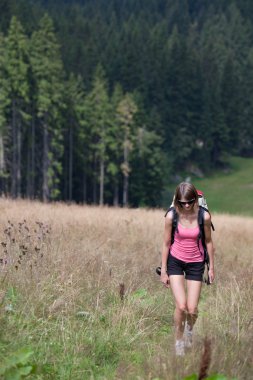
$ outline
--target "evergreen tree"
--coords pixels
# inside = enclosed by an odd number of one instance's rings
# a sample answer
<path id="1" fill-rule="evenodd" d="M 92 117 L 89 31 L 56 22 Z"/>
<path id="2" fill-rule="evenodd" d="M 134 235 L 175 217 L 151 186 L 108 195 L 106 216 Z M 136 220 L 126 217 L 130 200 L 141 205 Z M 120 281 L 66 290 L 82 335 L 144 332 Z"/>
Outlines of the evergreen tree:
<path id="1" fill-rule="evenodd" d="M 231 3 L 228 7 L 226 14 L 227 20 L 226 43 L 228 47 L 228 57 L 233 57 L 233 61 L 234 71 L 235 75 L 240 79 L 244 67 L 247 60 L 250 48 L 252 45 L 252 26 L 250 27 L 248 20 L 243 19 L 241 14 L 235 3 Z M 226 60 L 225 64 L 228 62 Z"/>
<path id="2" fill-rule="evenodd" d="M 224 67 L 224 71 L 221 86 L 221 101 L 222 107 L 224 114 L 225 122 L 229 132 L 229 151 L 234 154 L 238 154 L 240 149 L 240 141 L 239 137 L 241 128 L 243 129 L 242 121 L 244 97 L 241 91 L 242 86 L 240 78 L 236 75 L 236 71 L 234 65 L 234 59 L 230 56 L 227 61 Z"/>
<path id="3" fill-rule="evenodd" d="M 113 93 L 111 98 L 112 114 L 112 122 L 110 132 L 108 138 L 108 147 L 109 151 L 108 160 L 107 170 L 110 181 L 112 185 L 113 199 L 113 205 L 118 206 L 120 201 L 119 200 L 119 190 L 121 179 L 121 170 L 120 166 L 121 164 L 122 150 L 121 146 L 122 142 L 122 136 L 118 117 L 117 112 L 118 107 L 120 103 L 123 98 L 123 91 L 121 85 L 117 83 L 114 88 Z"/>
<path id="4" fill-rule="evenodd" d="M 204 131 L 203 135 L 204 147 L 204 152 L 206 156 L 205 162 L 207 166 L 214 168 L 219 167 L 223 162 L 223 158 L 225 153 L 229 152 L 230 148 L 229 143 L 229 131 L 228 126 L 225 121 L 224 111 L 222 107 L 221 94 L 221 88 L 219 83 L 213 83 L 207 82 L 204 87 L 203 95 L 204 99 L 203 123 Z"/>
<path id="5" fill-rule="evenodd" d="M 11 193 L 12 197 L 21 196 L 21 182 L 22 148 L 22 142 L 24 131 L 24 125 L 27 120 L 28 116 L 26 112 L 25 105 L 28 101 L 28 93 L 29 89 L 28 76 L 28 41 L 22 26 L 15 16 L 14 16 L 11 21 L 7 37 L 6 36 L 5 55 L 5 61 L 6 73 L 8 80 L 8 96 L 10 99 L 10 114 L 11 136 L 12 147 L 11 172 Z"/>
<path id="6" fill-rule="evenodd" d="M 150 36 L 146 43 L 147 49 L 148 51 L 144 66 L 145 70 L 145 77 L 142 79 L 145 79 L 147 88 L 148 88 L 146 97 L 144 92 L 140 91 L 144 98 L 144 104 L 147 104 L 147 106 L 153 108 L 153 111 L 156 110 L 156 118 L 158 118 L 166 112 L 163 108 L 165 107 L 164 102 L 165 95 L 166 91 L 164 84 L 166 80 L 167 67 L 168 61 L 167 40 L 168 38 L 167 25 L 165 21 L 161 21 L 153 27 L 150 32 Z M 159 126 L 159 132 L 162 133 L 164 132 L 162 126 Z"/>
<path id="7" fill-rule="evenodd" d="M 4 32 L 8 30 L 10 20 L 12 16 L 12 12 L 11 5 L 12 5 L 10 0 L 2 0 L 0 3 L 0 29 L 3 33 Z"/>
<path id="8" fill-rule="evenodd" d="M 6 152 L 7 148 L 4 143 L 4 138 L 6 138 L 7 132 L 7 110 L 10 103 L 9 95 L 8 91 L 9 89 L 7 76 L 6 69 L 5 43 L 4 37 L 0 33 L 0 182 L 0 189 L 1 193 L 7 190 L 5 187 L 6 167 Z"/>
<path id="9" fill-rule="evenodd" d="M 43 152 L 42 171 L 43 180 L 42 189 L 42 197 L 44 202 L 56 198 L 59 194 L 59 177 L 62 171 L 61 158 L 63 151 L 62 132 L 60 122 L 60 111 L 62 107 L 63 81 L 63 67 L 60 52 L 60 48 L 55 35 L 54 30 L 53 23 L 50 17 L 46 14 L 41 20 L 39 30 L 34 32 L 31 39 L 30 59 L 31 59 L 32 70 L 36 85 L 36 105 L 38 118 L 42 129 Z"/>
<path id="10" fill-rule="evenodd" d="M 168 178 L 171 173 L 165 153 L 161 150 L 162 143 L 162 139 L 152 131 L 148 131 L 146 127 L 138 128 L 138 129 L 135 147 L 131 161 L 132 170 L 131 179 L 129 187 L 129 196 L 131 204 L 136 207 L 140 206 L 150 206 L 155 207 L 161 203 L 162 193 L 164 189 L 165 179 Z"/>
<path id="11" fill-rule="evenodd" d="M 84 165 L 84 157 L 78 153 L 78 143 L 81 138 L 82 150 L 84 149 L 85 140 L 84 142 L 80 133 L 81 127 L 82 114 L 84 99 L 83 81 L 81 76 L 76 77 L 73 73 L 71 73 L 67 82 L 66 81 L 65 90 L 64 103 L 67 105 L 64 113 L 64 118 L 66 122 L 64 137 L 64 145 L 65 149 L 64 154 L 63 170 L 64 176 L 63 180 L 64 182 L 63 186 L 64 190 L 64 199 L 71 201 L 73 200 L 73 190 L 74 186 L 73 184 L 75 172 L 75 168 L 78 167 L 78 170 L 82 170 L 82 165 Z M 79 167 L 80 163 L 77 161 L 81 160 L 81 167 Z"/>
<path id="12" fill-rule="evenodd" d="M 167 5 L 166 13 L 168 21 L 168 25 L 170 29 L 171 32 L 175 26 L 177 26 L 180 33 L 181 34 L 187 34 L 190 22 L 189 12 L 188 5 L 188 1 L 186 0 L 168 0 L 166 5 Z"/>
<path id="13" fill-rule="evenodd" d="M 253 132 L 252 128 L 253 118 L 253 82 L 252 78 L 253 68 L 253 48 L 251 48 L 248 56 L 243 74 L 242 80 L 241 89 L 243 96 L 243 102 L 242 113 L 239 115 L 242 119 L 241 126 L 238 130 L 239 149 L 240 155 L 247 157 L 253 157 Z"/>
<path id="14" fill-rule="evenodd" d="M 105 170 L 107 158 L 108 142 L 108 136 L 111 122 L 110 117 L 111 113 L 110 108 L 110 103 L 107 88 L 104 71 L 101 65 L 98 66 L 95 72 L 92 88 L 86 99 L 86 105 L 88 109 L 87 120 L 92 138 L 91 148 L 93 152 L 94 168 L 94 195 L 95 195 L 95 191 L 97 179 L 96 175 L 97 163 L 99 167 L 99 204 L 103 206 L 104 200 Z M 96 203 L 96 197 L 94 196 L 94 200 Z"/>
<path id="15" fill-rule="evenodd" d="M 168 66 L 167 83 L 167 89 L 166 98 L 167 102 L 166 123 L 166 132 L 165 139 L 167 147 L 170 147 L 170 154 L 173 158 L 173 164 L 175 169 L 178 170 L 182 169 L 192 152 L 194 144 L 194 138 L 192 130 L 193 127 L 190 123 L 190 117 L 193 117 L 190 113 L 190 104 L 193 98 L 189 97 L 190 83 L 190 78 L 187 70 L 187 66 L 189 62 L 187 48 L 185 41 L 178 33 L 177 29 L 175 28 L 169 42 L 170 46 L 170 54 Z"/>
<path id="16" fill-rule="evenodd" d="M 129 178 L 130 172 L 131 172 L 130 161 L 130 156 L 129 158 L 130 153 L 133 149 L 133 143 L 136 136 L 135 126 L 135 122 L 134 117 L 138 109 L 132 95 L 127 93 L 124 97 L 120 102 L 117 109 L 117 115 L 119 122 L 119 128 L 122 133 L 123 149 L 123 161 L 121 165 L 121 168 L 123 176 L 123 207 L 128 205 Z"/>

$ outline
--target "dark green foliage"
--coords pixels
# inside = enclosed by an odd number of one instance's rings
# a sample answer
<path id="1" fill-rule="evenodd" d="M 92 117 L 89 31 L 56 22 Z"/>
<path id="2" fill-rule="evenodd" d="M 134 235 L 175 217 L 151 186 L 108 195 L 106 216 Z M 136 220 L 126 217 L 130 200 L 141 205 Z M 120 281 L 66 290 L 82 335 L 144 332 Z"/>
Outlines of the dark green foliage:
<path id="1" fill-rule="evenodd" d="M 51 19 L 47 14 L 40 20 L 39 30 L 34 32 L 31 39 L 30 57 L 31 61 L 31 67 L 35 83 L 36 95 L 35 100 L 36 104 L 38 121 L 40 125 L 43 141 L 42 149 L 43 151 L 43 159 L 42 174 L 43 178 L 42 195 L 44 201 L 57 198 L 60 192 L 58 187 L 59 181 L 59 176 L 62 170 L 60 159 L 63 151 L 62 139 L 61 120 L 60 112 L 63 107 L 62 101 L 63 83 L 63 69 L 59 47 L 54 32 L 53 24 Z"/>
<path id="2" fill-rule="evenodd" d="M 250 1 L 164 0 L 106 0 L 35 1 L 12 0 L 0 2 L 0 126 L 0 187 L 2 192 L 16 196 L 40 197 L 45 200 L 56 199 L 103 204 L 160 205 L 160 195 L 168 183 L 180 173 L 204 173 L 223 165 L 227 154 L 253 156 L 253 116 L 252 49 L 253 33 L 252 22 L 253 8 Z"/>
<path id="3" fill-rule="evenodd" d="M 241 155 L 248 157 L 253 157 L 253 131 L 252 127 L 253 113 L 253 96 L 252 98 L 253 85 L 252 76 L 248 74 L 251 73 L 253 69 L 253 52 L 252 47 L 249 52 L 248 58 L 246 62 L 245 69 L 243 73 L 242 81 L 242 85 L 239 90 L 241 91 L 241 96 L 243 104 L 242 112 L 240 116 L 242 121 L 239 129 L 238 127 L 239 143 L 239 150 Z"/>
<path id="4" fill-rule="evenodd" d="M 6 149 L 7 156 L 11 163 L 8 169 L 9 169 L 11 182 L 10 184 L 12 197 L 21 197 L 21 183 L 23 175 L 22 168 L 22 137 L 25 133 L 26 122 L 29 120 L 29 116 L 26 111 L 26 106 L 29 100 L 28 95 L 29 90 L 28 71 L 29 67 L 28 62 L 28 40 L 25 34 L 22 26 L 15 16 L 13 16 L 10 25 L 7 36 L 5 40 L 4 53 L 3 68 L 5 72 L 2 79 L 7 82 L 3 86 L 8 101 L 6 103 L 6 120 L 10 126 L 6 128 L 6 134 L 10 136 L 11 144 L 11 149 Z"/>
<path id="5" fill-rule="evenodd" d="M 161 149 L 161 138 L 153 132 L 149 132 L 144 128 L 139 128 L 137 138 L 137 148 L 134 155 L 132 165 L 139 168 L 139 170 L 133 171 L 130 180 L 130 194 L 131 204 L 134 206 L 147 206 L 156 207 L 160 202 L 164 185 L 167 179 L 171 175 L 169 166 L 165 154 Z"/>

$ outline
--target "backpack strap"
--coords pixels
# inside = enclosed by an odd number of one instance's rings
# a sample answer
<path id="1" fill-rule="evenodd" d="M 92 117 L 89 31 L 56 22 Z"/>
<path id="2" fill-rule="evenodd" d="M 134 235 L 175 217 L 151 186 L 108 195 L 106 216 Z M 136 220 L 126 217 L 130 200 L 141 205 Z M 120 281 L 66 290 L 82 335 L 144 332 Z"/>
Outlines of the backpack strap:
<path id="1" fill-rule="evenodd" d="M 203 206 L 199 206 L 199 209 L 203 209 L 201 210 L 208 212 L 211 217 L 211 214 L 209 210 L 205 207 Z M 211 227 L 214 232 L 215 230 L 214 226 L 211 220 Z M 204 218 L 204 211 L 203 213 L 203 218 Z M 203 219 L 203 223 L 204 223 L 204 219 Z"/>
<path id="2" fill-rule="evenodd" d="M 204 214 L 206 210 L 201 206 L 199 206 L 198 217 L 199 232 L 198 241 L 198 247 L 199 245 L 199 240 L 201 240 L 204 248 L 205 246 L 205 240 L 204 223 Z"/>
<path id="3" fill-rule="evenodd" d="M 173 213 L 172 226 L 171 241 L 171 245 L 173 244 L 174 240 L 174 236 L 176 231 L 178 231 L 178 215 L 175 209 L 175 207 L 171 207 L 166 211 L 165 216 L 166 217 L 169 212 L 172 211 Z"/>
<path id="4" fill-rule="evenodd" d="M 205 208 L 201 206 L 199 206 L 198 219 L 199 230 L 198 245 L 200 251 L 199 242 L 201 240 L 204 251 L 204 259 L 207 266 L 209 270 L 209 257 L 207 249 L 205 240 L 204 221 L 204 216 L 205 212 L 208 212 L 210 214 L 208 210 Z M 212 228 L 214 231 L 214 228 L 212 224 Z"/>

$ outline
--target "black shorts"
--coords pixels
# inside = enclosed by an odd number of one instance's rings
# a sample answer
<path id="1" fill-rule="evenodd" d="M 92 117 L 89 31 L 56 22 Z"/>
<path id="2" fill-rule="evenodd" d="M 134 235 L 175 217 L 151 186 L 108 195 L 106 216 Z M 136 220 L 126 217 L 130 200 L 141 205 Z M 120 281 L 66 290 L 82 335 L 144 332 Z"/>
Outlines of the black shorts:
<path id="1" fill-rule="evenodd" d="M 187 263 L 176 258 L 170 254 L 169 255 L 168 259 L 167 272 L 169 276 L 174 275 L 185 275 L 185 279 L 198 281 L 202 281 L 205 268 L 205 264 L 204 261 L 200 262 L 193 262 Z"/>

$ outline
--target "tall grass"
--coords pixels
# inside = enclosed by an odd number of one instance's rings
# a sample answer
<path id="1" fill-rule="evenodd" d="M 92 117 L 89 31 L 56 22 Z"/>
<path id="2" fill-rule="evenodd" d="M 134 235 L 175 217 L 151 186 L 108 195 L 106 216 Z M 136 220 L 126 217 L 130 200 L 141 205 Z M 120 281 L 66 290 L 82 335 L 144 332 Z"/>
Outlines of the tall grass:
<path id="1" fill-rule="evenodd" d="M 164 219 L 162 210 L 135 210 L 92 207 L 59 204 L 45 205 L 35 202 L 0 200 L 1 217 L 0 242 L 1 251 L 0 294 L 0 354 L 2 359 L 18 349 L 25 347 L 30 348 L 34 353 L 30 360 L 37 368 L 31 379 L 165 379 L 181 379 L 187 375 L 198 372 L 203 344 L 205 337 L 211 340 L 212 357 L 209 373 L 224 373 L 227 377 L 247 380 L 253 377 L 252 364 L 253 309 L 252 304 L 252 273 L 253 219 L 223 215 L 212 215 L 216 230 L 214 237 L 216 252 L 216 284 L 210 287 L 204 286 L 200 303 L 194 346 L 183 359 L 175 359 L 173 347 L 173 301 L 170 291 L 165 290 L 153 269 L 160 263 L 160 249 L 162 241 Z"/>

